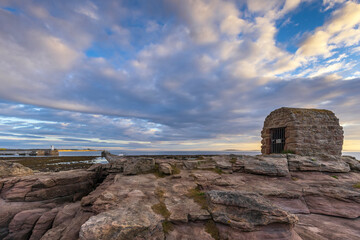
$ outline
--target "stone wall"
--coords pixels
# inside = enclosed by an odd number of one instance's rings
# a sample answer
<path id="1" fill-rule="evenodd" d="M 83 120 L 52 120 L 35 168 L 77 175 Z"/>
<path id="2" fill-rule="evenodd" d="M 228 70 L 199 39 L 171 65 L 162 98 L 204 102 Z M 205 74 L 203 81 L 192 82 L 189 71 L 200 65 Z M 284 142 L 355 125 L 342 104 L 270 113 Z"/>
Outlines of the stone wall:
<path id="1" fill-rule="evenodd" d="M 343 142 L 343 129 L 339 124 L 339 120 L 334 113 L 328 110 L 314 109 L 288 108 L 280 108 L 270 113 L 265 120 L 263 129 L 261 133 L 262 139 L 262 154 L 271 154 L 271 129 L 274 128 L 286 127 L 285 132 L 285 151 L 292 151 L 300 155 L 331 155 L 340 156 L 341 154 Z"/>

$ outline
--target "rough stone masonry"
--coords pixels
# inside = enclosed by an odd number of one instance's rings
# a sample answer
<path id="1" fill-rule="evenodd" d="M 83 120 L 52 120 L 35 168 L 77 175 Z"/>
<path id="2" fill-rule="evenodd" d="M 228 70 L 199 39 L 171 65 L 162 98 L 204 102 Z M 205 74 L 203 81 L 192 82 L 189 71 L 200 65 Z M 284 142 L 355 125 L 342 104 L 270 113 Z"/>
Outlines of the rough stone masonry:
<path id="1" fill-rule="evenodd" d="M 263 129 L 261 133 L 262 139 L 262 154 L 271 154 L 271 144 L 275 141 L 272 138 L 272 129 L 285 128 L 284 151 L 290 151 L 299 155 L 311 156 L 324 155 L 341 156 L 343 141 L 343 129 L 339 124 L 339 120 L 332 111 L 320 109 L 288 108 L 285 107 L 275 110 L 268 115 L 265 120 Z"/>

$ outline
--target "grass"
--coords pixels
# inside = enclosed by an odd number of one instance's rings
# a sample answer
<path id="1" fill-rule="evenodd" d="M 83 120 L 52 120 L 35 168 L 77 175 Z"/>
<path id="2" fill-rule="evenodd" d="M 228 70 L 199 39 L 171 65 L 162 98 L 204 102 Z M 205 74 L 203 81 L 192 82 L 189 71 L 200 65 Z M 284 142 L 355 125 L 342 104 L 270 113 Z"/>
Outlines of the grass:
<path id="1" fill-rule="evenodd" d="M 219 232 L 219 231 L 214 221 L 212 220 L 208 220 L 205 225 L 205 231 L 211 235 L 215 240 L 219 240 L 220 239 Z"/>
<path id="2" fill-rule="evenodd" d="M 334 175 L 333 175 L 330 177 L 337 179 L 338 179 L 338 176 Z"/>
<path id="3" fill-rule="evenodd" d="M 179 174 L 180 174 L 181 170 L 175 165 L 172 165 L 171 168 L 172 168 L 172 172 L 174 175 Z"/>
<path id="4" fill-rule="evenodd" d="M 224 173 L 223 172 L 222 169 L 218 168 L 213 168 L 215 169 L 211 169 L 212 171 L 220 175 Z"/>
<path id="5" fill-rule="evenodd" d="M 294 181 L 297 181 L 299 179 L 296 177 L 292 177 L 290 178 Z"/>
<path id="6" fill-rule="evenodd" d="M 154 193 L 157 198 L 159 202 L 159 203 L 154 205 L 151 207 L 154 212 L 164 217 L 166 219 L 162 222 L 163 232 L 166 234 L 172 231 L 173 231 L 174 227 L 173 224 L 167 219 L 169 218 L 171 214 L 166 207 L 165 203 L 164 202 L 165 198 L 164 197 L 165 193 L 163 189 L 157 188 L 154 192 Z"/>
<path id="7" fill-rule="evenodd" d="M 314 158 L 309 159 L 314 162 L 318 161 Z"/>
<path id="8" fill-rule="evenodd" d="M 354 183 L 353 187 L 359 189 L 360 189 L 360 182 L 359 182 L 355 184 Z"/>
<path id="9" fill-rule="evenodd" d="M 197 203 L 201 206 L 202 209 L 208 209 L 208 207 L 206 199 L 205 193 L 201 191 L 197 186 L 196 188 L 192 189 L 189 190 L 187 196 L 191 198 Z"/>
<path id="10" fill-rule="evenodd" d="M 233 164 L 235 164 L 237 160 L 237 158 L 233 157 L 232 157 L 229 162 Z"/>
<path id="11" fill-rule="evenodd" d="M 159 202 L 161 203 L 156 204 L 151 207 L 154 212 L 158 214 L 163 216 L 166 220 L 167 219 L 170 217 L 170 213 L 166 207 L 165 203 L 163 202 Z"/>
<path id="12" fill-rule="evenodd" d="M 165 234 L 166 234 L 174 230 L 174 226 L 170 221 L 166 220 L 165 219 L 162 223 L 163 230 Z"/>

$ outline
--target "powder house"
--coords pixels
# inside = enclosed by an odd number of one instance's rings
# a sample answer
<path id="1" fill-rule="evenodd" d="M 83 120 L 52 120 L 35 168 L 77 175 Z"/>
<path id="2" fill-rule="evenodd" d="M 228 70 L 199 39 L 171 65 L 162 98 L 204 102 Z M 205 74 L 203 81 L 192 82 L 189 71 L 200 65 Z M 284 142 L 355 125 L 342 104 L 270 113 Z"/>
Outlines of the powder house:
<path id="1" fill-rule="evenodd" d="M 343 129 L 339 124 L 339 120 L 332 111 L 319 109 L 288 108 L 285 107 L 272 111 L 266 118 L 263 129 L 261 133 L 262 139 L 262 154 L 280 153 L 289 152 L 308 156 L 321 155 L 325 154 L 330 155 L 341 156 L 343 141 Z"/>

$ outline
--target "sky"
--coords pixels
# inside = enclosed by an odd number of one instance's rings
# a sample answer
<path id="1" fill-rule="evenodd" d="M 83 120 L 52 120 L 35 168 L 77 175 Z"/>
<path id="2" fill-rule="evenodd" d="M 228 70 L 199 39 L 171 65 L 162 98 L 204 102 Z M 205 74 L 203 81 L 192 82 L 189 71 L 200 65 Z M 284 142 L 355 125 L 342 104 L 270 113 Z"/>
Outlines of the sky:
<path id="1" fill-rule="evenodd" d="M 38 148 L 53 145 L 58 148 L 83 148 L 139 150 L 260 150 L 260 134 L 265 117 L 272 111 L 281 107 L 321 108 L 334 111 L 344 129 L 345 135 L 344 151 L 360 151 L 360 1 L 330 0 L 206 0 L 112 0 L 92 1 L 0 0 L 0 148 Z"/>

